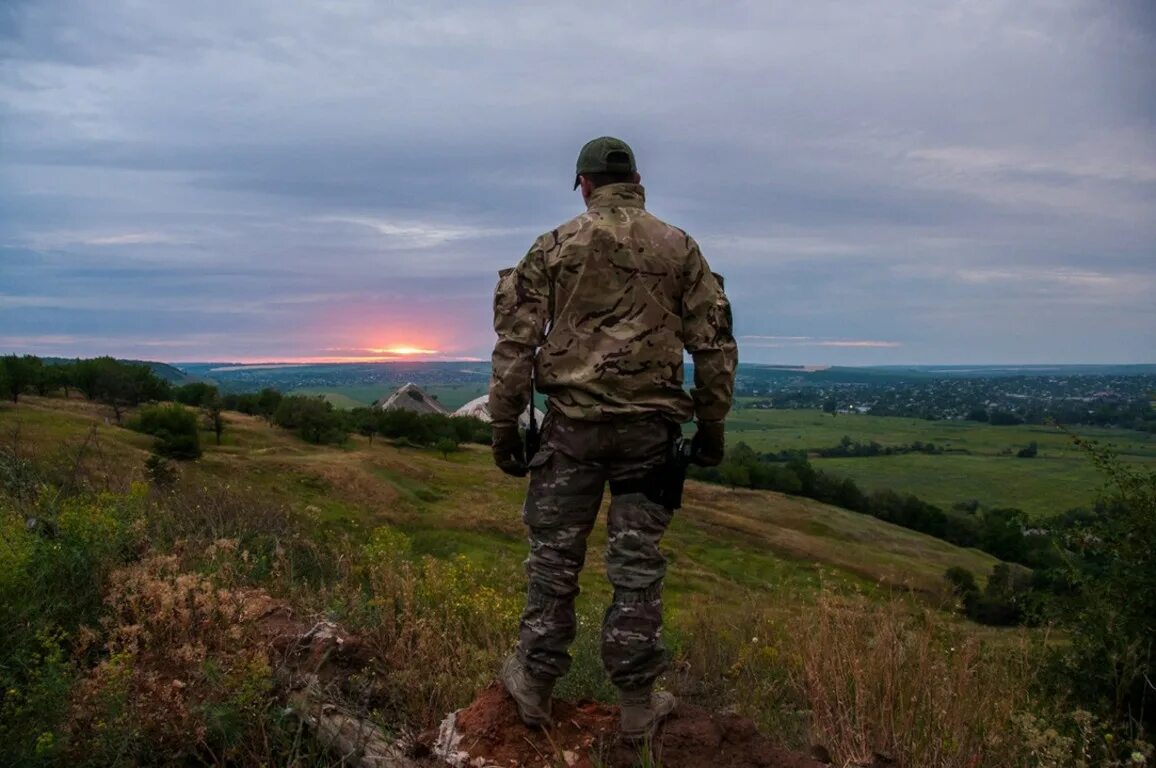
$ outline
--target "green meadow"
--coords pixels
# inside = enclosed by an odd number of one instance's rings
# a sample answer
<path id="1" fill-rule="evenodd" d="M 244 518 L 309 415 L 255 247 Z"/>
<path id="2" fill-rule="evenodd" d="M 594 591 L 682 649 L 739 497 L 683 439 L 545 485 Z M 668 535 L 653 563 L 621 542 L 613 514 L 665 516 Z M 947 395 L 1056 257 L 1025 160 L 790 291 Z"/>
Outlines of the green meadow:
<path id="1" fill-rule="evenodd" d="M 728 439 L 732 445 L 742 440 L 757 451 L 814 450 L 835 446 L 846 436 L 861 443 L 873 442 L 894 447 L 919 442 L 932 443 L 946 451 L 941 454 L 911 454 L 849 458 L 810 458 L 816 468 L 850 478 L 867 490 L 887 488 L 914 494 L 940 506 L 975 500 L 985 506 L 1016 506 L 1036 518 L 1092 503 L 1102 480 L 1081 450 L 1073 444 L 1072 433 L 1110 447 L 1127 462 L 1156 468 L 1156 435 L 1130 430 L 1083 427 L 1072 429 L 1070 434 L 1059 427 L 1038 425 L 998 426 L 966 421 L 937 421 L 864 415 L 833 415 L 814 410 L 760 410 L 739 408 L 728 418 Z M 1034 459 L 1017 458 L 1017 451 L 1035 442 L 1040 450 Z"/>
<path id="2" fill-rule="evenodd" d="M 1041 425 L 997 426 L 969 421 L 932 421 L 910 418 L 847 414 L 833 415 L 816 410 L 765 410 L 745 408 L 741 401 L 728 419 L 728 443 L 745 442 L 760 453 L 793 450 L 815 451 L 837 445 L 843 438 L 895 447 L 919 442 L 932 443 L 946 451 L 938 455 L 914 454 L 852 458 L 810 458 L 816 468 L 854 480 L 865 490 L 889 489 L 912 494 L 943 507 L 976 500 L 985 507 L 1014 506 L 1037 518 L 1088 505 L 1095 499 L 1102 480 L 1086 457 L 1073 443 L 1072 434 L 1111 447 L 1127 462 L 1156 467 L 1156 435 L 1124 429 L 1077 427 L 1069 433 L 1058 427 Z M 293 394 L 322 395 L 338 409 L 361 408 L 390 393 L 389 387 L 360 386 L 339 388 L 294 390 Z M 486 392 L 485 384 L 428 386 L 424 388 L 451 411 Z M 1037 457 L 1030 459 L 1017 458 L 1017 452 L 1033 443 L 1039 447 Z"/>

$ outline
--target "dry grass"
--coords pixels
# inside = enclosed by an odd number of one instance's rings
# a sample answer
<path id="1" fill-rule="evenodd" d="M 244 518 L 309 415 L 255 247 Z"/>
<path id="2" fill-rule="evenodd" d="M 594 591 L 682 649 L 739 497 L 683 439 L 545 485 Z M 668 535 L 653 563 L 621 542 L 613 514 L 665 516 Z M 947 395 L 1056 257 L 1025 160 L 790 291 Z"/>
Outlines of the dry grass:
<path id="1" fill-rule="evenodd" d="M 1036 707 L 1029 695 L 1041 658 L 1041 640 L 1017 631 L 986 641 L 936 612 L 899 597 L 884 603 L 824 591 L 809 609 L 790 599 L 777 611 L 751 603 L 746 611 L 712 612 L 707 609 L 688 613 L 680 630 L 679 663 L 670 681 L 679 693 L 718 709 L 733 709 L 752 717 L 765 729 L 797 747 L 819 744 L 833 756 L 836 765 L 870 765 L 880 754 L 902 766 L 933 768 L 1036 765 L 1020 753 L 1024 734 L 1018 718 Z"/>
<path id="2" fill-rule="evenodd" d="M 876 606 L 824 595 L 800 634 L 807 640 L 798 644 L 797 682 L 809 705 L 812 738 L 846 762 L 868 763 L 878 753 L 903 765 L 960 768 L 993 765 L 1005 758 L 1019 737 L 1013 717 L 1032 706 L 1028 696 L 1040 654 L 1026 633 L 997 648 L 948 624 L 940 614 L 925 608 L 914 610 L 898 601 Z"/>
<path id="3" fill-rule="evenodd" d="M 85 673 L 74 689 L 68 723 L 69 759 L 79 764 L 131 764 L 145 760 L 177 761 L 195 759 L 215 764 L 252 761 L 269 740 L 265 710 L 272 705 L 272 676 L 266 652 L 256 630 L 253 594 L 246 590 L 220 588 L 203 576 L 182 571 L 177 556 L 152 556 L 112 574 L 105 599 L 109 610 L 103 622 L 102 660 Z"/>

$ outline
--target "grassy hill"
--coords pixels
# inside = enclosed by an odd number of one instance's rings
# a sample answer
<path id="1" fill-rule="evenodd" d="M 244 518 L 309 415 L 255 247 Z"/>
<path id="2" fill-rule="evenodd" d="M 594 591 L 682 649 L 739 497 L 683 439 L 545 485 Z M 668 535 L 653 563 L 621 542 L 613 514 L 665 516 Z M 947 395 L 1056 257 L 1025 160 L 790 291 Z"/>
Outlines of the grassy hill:
<path id="1" fill-rule="evenodd" d="M 285 706 L 278 642 L 269 640 L 268 621 L 320 627 L 335 621 L 358 638 L 346 684 L 331 694 L 390 733 L 435 725 L 446 712 L 465 705 L 491 680 L 498 661 L 511 645 L 523 596 L 526 546 L 519 511 L 526 482 L 501 475 L 481 446 L 442 454 L 355 437 L 342 447 L 311 445 L 256 418 L 229 412 L 222 446 L 203 433 L 204 457 L 178 466 L 180 476 L 170 488 L 148 485 L 145 464 L 153 438 L 111 424 L 103 409 L 85 401 L 28 397 L 0 409 L 0 626 L 10 639 L 0 655 L 0 739 L 49 765 L 134 764 L 162 752 L 175 760 L 252 765 L 330 763 L 302 739 L 301 724 Z M 663 545 L 671 560 L 666 592 L 667 638 L 674 660 L 664 684 L 690 703 L 747 715 L 778 741 L 798 747 L 823 743 L 842 763 L 869 760 L 874 750 L 898 756 L 903 764 L 945 768 L 1006 764 L 1023 739 L 1017 713 L 1031 710 L 1047 728 L 1054 710 L 1029 696 L 1028 681 L 1039 663 L 1039 637 L 1028 632 L 979 628 L 944 610 L 943 570 L 958 565 L 983 578 L 996 560 L 889 524 L 805 499 L 691 483 Z M 596 629 L 609 592 L 600 555 L 606 531 L 596 529 L 579 600 L 580 626 L 573 669 L 556 691 L 568 699 L 613 697 L 601 670 Z"/>
<path id="2" fill-rule="evenodd" d="M 486 449 L 472 445 L 446 458 L 434 453 L 353 436 L 345 447 L 311 445 L 257 418 L 230 412 L 223 446 L 215 447 L 205 435 L 206 455 L 185 471 L 252 487 L 263 494 L 345 530 L 366 529 L 385 523 L 396 525 L 412 537 L 418 551 L 444 557 L 460 554 L 500 563 L 514 573 L 524 554 L 524 533 L 519 513 L 525 483 L 497 472 Z M 689 482 L 684 503 L 665 539 L 672 561 L 669 589 L 672 593 L 734 597 L 736 588 L 765 590 L 784 586 L 814 585 L 823 571 L 838 581 L 863 586 L 909 587 L 932 595 L 942 592 L 942 571 L 958 565 L 983 576 L 997 560 L 977 550 L 962 549 L 906 529 L 813 501 L 770 492 L 737 490 Z M 0 428 L 8 432 L 17 427 L 33 453 L 63 451 L 93 430 L 107 456 L 134 479 L 142 481 L 150 438 L 106 423 L 103 409 L 86 401 L 30 398 L 17 409 L 0 410 Z M 601 559 L 591 556 L 583 586 L 599 594 L 605 590 Z M 591 546 L 604 545 L 605 529 L 596 529 Z"/>

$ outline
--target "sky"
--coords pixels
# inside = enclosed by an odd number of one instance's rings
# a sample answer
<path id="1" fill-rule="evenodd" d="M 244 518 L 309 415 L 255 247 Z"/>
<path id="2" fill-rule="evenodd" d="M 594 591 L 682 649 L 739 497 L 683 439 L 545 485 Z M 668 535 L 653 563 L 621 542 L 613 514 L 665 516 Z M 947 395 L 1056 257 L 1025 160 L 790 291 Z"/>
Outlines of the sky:
<path id="1" fill-rule="evenodd" d="M 583 210 L 572 186 L 577 151 L 592 136 L 618 135 L 634 147 L 651 212 L 694 235 L 714 270 L 725 275 L 742 361 L 848 365 L 1156 362 L 1156 4 L 1146 0 L 919 0 L 694 2 L 683 0 L 540 2 L 202 0 L 193 4 L 142 0 L 1 0 L 0 5 L 0 353 L 236 362 L 416 358 L 488 358 L 493 343 L 491 299 L 498 270 L 516 264 L 536 237 Z"/>

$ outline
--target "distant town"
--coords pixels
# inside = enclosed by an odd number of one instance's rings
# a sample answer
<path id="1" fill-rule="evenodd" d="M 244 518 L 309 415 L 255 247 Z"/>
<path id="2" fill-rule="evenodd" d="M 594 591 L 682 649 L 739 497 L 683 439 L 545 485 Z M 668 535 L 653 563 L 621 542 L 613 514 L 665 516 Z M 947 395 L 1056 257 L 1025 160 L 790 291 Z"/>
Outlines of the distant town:
<path id="1" fill-rule="evenodd" d="M 1152 406 L 1156 398 L 1156 373 L 1087 372 L 1011 373 L 991 371 L 985 375 L 975 372 L 942 376 L 887 374 L 878 375 L 881 369 L 868 369 L 861 377 L 848 379 L 845 368 L 841 376 L 816 377 L 812 372 L 783 376 L 768 376 L 743 372 L 737 386 L 745 408 L 820 409 L 836 414 L 854 413 L 938 420 L 973 420 L 997 425 L 1036 424 L 1052 421 L 1062 424 L 1090 424 L 1156 431 L 1156 415 Z"/>
<path id="2" fill-rule="evenodd" d="M 1000 425 L 1056 423 L 1123 427 L 1156 432 L 1156 365 L 1104 366 L 949 366 L 804 368 L 742 364 L 736 382 L 737 408 L 816 409 L 835 414 L 853 413 L 937 420 L 971 420 Z M 355 392 L 367 404 L 409 381 L 422 386 L 485 387 L 489 377 L 489 365 L 483 362 L 397 362 L 336 364 L 252 366 L 223 363 L 177 363 L 177 367 L 188 376 L 212 381 L 224 391 L 240 392 L 272 387 L 284 392 L 300 391 Z M 689 385 L 694 373 L 688 369 L 686 376 Z"/>

